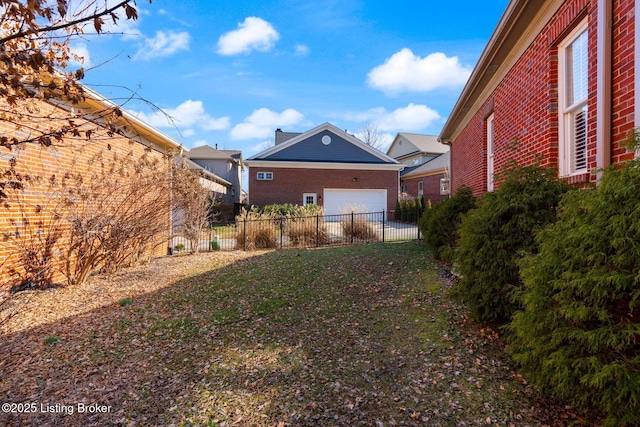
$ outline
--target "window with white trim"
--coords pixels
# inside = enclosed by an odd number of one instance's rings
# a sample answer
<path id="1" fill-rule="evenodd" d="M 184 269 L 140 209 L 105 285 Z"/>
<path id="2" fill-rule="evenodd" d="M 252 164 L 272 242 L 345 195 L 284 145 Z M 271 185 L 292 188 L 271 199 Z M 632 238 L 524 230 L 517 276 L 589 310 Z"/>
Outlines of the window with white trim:
<path id="1" fill-rule="evenodd" d="M 486 119 L 486 125 L 487 155 L 487 191 L 490 192 L 494 191 L 494 171 L 495 167 L 494 162 L 494 115 L 492 114 Z"/>
<path id="2" fill-rule="evenodd" d="M 587 130 L 588 100 L 588 39 L 587 20 L 584 20 L 559 46 L 559 159 L 559 171 L 561 176 L 583 173 L 587 171 Z"/>
<path id="3" fill-rule="evenodd" d="M 315 193 L 304 193 L 303 196 L 303 204 L 304 206 L 309 205 L 313 205 L 317 204 L 317 194 Z"/>
<path id="4" fill-rule="evenodd" d="M 257 172 L 257 180 L 273 180 L 273 172 Z"/>
<path id="5" fill-rule="evenodd" d="M 449 179 L 445 178 L 441 178 L 440 181 L 440 193 L 441 195 L 445 195 L 449 194 L 450 190 L 450 188 Z"/>
<path id="6" fill-rule="evenodd" d="M 418 181 L 418 196 L 423 196 L 423 192 L 424 184 L 421 180 L 419 183 Z"/>

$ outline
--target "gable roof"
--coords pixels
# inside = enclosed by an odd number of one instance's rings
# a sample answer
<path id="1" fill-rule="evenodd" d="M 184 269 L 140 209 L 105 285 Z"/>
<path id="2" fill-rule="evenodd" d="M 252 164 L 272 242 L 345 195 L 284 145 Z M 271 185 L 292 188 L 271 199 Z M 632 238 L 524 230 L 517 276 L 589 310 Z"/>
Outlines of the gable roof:
<path id="1" fill-rule="evenodd" d="M 437 135 L 429 135 L 410 133 L 401 132 L 397 134 L 387 152 L 387 155 L 391 156 L 397 159 L 401 159 L 405 157 L 422 153 L 426 153 L 438 155 L 449 151 L 449 147 L 439 142 Z"/>
<path id="2" fill-rule="evenodd" d="M 402 165 L 394 159 L 362 142 L 353 136 L 341 130 L 329 123 L 325 123 L 268 149 L 245 160 L 249 166 L 255 165 L 259 162 L 264 164 L 271 162 L 303 164 L 352 164 L 390 166 L 397 170 L 402 169 Z"/>
<path id="3" fill-rule="evenodd" d="M 447 152 L 419 166 L 406 170 L 401 173 L 401 178 L 408 178 L 429 175 L 445 172 L 449 169 L 450 161 L 450 152 Z"/>
<path id="4" fill-rule="evenodd" d="M 232 187 L 232 183 L 222 178 L 210 171 L 209 171 L 186 157 L 179 156 L 173 159 L 179 165 L 183 165 L 192 171 L 195 171 L 200 173 L 209 180 L 220 184 L 228 187 Z"/>
<path id="5" fill-rule="evenodd" d="M 219 150 L 207 145 L 196 147 L 189 150 L 188 155 L 189 159 L 228 159 L 241 160 L 241 151 L 237 150 Z"/>

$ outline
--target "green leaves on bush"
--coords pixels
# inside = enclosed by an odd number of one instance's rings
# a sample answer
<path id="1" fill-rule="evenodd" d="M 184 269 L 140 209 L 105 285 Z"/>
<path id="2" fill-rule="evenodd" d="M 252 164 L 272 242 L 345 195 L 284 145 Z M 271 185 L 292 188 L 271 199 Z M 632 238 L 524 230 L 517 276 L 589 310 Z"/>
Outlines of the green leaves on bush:
<path id="1" fill-rule="evenodd" d="M 469 187 L 463 187 L 451 198 L 443 201 L 430 208 L 425 210 L 420 220 L 419 226 L 426 246 L 431 250 L 435 258 L 447 261 L 451 261 L 458 241 L 458 230 L 461 220 L 461 215 L 475 207 L 475 199 Z"/>
<path id="2" fill-rule="evenodd" d="M 538 236 L 539 253 L 527 257 L 521 262 L 524 287 L 521 297 L 524 311 L 516 313 L 510 326 L 510 353 L 522 366 L 531 382 L 564 398 L 581 408 L 600 411 L 606 416 L 605 425 L 640 425 L 640 161 L 634 159 L 618 170 L 611 168 L 605 172 L 599 186 L 595 189 L 571 193 L 561 202 L 557 222 L 545 228 Z"/>
<path id="3" fill-rule="evenodd" d="M 459 231 L 460 237 L 457 258 L 457 267 L 462 277 L 456 286 L 457 293 L 468 306 L 476 319 L 489 324 L 498 325 L 508 322 L 514 312 L 520 305 L 514 297 L 514 291 L 522 287 L 517 262 L 524 254 L 536 252 L 535 233 L 549 223 L 553 222 L 556 215 L 556 208 L 562 196 L 569 188 L 564 182 L 557 180 L 555 170 L 534 165 L 511 167 L 502 174 L 503 181 L 495 192 L 485 194 L 479 199 L 477 207 L 464 215 Z"/>

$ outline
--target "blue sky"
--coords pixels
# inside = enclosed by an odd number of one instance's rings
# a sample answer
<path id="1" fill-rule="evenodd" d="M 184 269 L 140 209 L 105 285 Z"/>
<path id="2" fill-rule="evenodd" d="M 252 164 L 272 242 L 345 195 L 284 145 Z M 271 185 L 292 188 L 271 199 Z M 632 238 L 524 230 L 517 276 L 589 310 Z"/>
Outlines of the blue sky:
<path id="1" fill-rule="evenodd" d="M 84 56 L 87 72 L 84 82 L 105 96 L 119 102 L 128 95 L 126 87 L 150 102 L 128 101 L 124 107 L 190 148 L 207 143 L 222 149 L 242 150 L 245 159 L 273 144 L 275 128 L 301 133 L 327 121 L 358 136 L 366 123 L 373 123 L 388 143 L 399 132 L 438 134 L 506 6 L 508 0 L 406 1 L 323 0 L 319 1 L 252 1 L 156 0 L 151 4 L 138 0 L 139 21 L 121 21 L 112 35 L 88 36 L 73 43 L 74 51 Z M 154 109 L 159 108 L 173 118 L 173 123 Z"/>

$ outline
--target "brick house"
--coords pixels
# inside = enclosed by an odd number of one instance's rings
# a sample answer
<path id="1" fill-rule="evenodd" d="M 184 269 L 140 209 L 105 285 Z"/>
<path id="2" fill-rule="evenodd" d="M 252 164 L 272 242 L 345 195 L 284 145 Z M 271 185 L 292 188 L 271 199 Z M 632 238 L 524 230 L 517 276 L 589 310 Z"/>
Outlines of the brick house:
<path id="1" fill-rule="evenodd" d="M 464 185 L 471 187 L 475 194 L 493 190 L 498 183 L 494 183 L 494 175 L 512 160 L 525 164 L 537 162 L 544 166 L 557 168 L 559 176 L 576 185 L 597 181 L 597 170 L 634 157 L 634 153 L 626 149 L 623 141 L 632 129 L 640 125 L 639 97 L 635 95 L 640 86 L 634 69 L 638 55 L 636 41 L 640 33 L 640 18 L 632 0 L 511 0 L 439 136 L 441 141 L 451 146 L 451 182 L 453 191 Z"/>
<path id="2" fill-rule="evenodd" d="M 414 197 L 424 197 L 424 202 L 438 203 L 449 196 L 449 146 L 440 143 L 437 136 L 401 132 L 396 135 L 386 154 L 407 165 L 400 173 L 400 191 Z"/>
<path id="3" fill-rule="evenodd" d="M 168 162 L 167 152 L 177 153 L 181 151 L 180 144 L 88 88 L 84 88 L 86 98 L 78 104 L 72 105 L 60 100 L 31 100 L 31 108 L 38 112 L 41 128 L 60 126 L 72 120 L 79 125 L 77 135 L 67 134 L 63 140 L 57 141 L 50 147 L 34 143 L 24 143 L 14 148 L 0 147 L 0 172 L 7 172 L 15 161 L 14 169 L 20 174 L 46 177 L 59 180 L 68 174 L 89 177 L 99 165 L 101 158 L 111 159 L 115 156 L 140 158 L 144 155 L 162 162 Z M 12 199 L 0 200 L 0 232 L 17 234 L 34 207 L 45 206 L 51 193 L 46 182 L 35 182 L 25 193 L 22 207 Z M 16 265 L 16 248 L 3 238 L 0 242 L 0 284 L 8 283 L 11 278 L 9 273 Z M 166 255 L 170 229 L 171 215 L 167 204 L 164 227 L 166 231 L 149 240 L 147 257 Z M 32 121 L 18 126 L 10 121 L 0 121 L 0 137 L 26 139 L 25 129 L 38 129 Z M 55 247 L 51 255 L 55 257 L 53 281 L 58 282 L 64 280 L 61 255 L 65 247 Z M 13 111 L 4 100 L 0 98 L 0 110 Z M 11 188 L 11 184 L 3 174 L 0 178 L 6 189 Z M 126 186 L 126 175 L 122 175 L 121 182 Z M 117 108 L 118 114 L 107 113 Z"/>
<path id="4" fill-rule="evenodd" d="M 423 199 L 425 203 L 437 204 L 449 197 L 449 172 L 450 152 L 446 152 L 420 165 L 405 169 L 401 172 L 400 183 L 402 192 L 415 197 L 419 197 Z"/>
<path id="5" fill-rule="evenodd" d="M 276 131 L 276 145 L 260 153 L 249 158 L 245 162 L 249 168 L 249 203 L 256 205 L 282 204 L 289 203 L 297 205 L 316 204 L 324 207 L 325 214 L 330 215 L 341 214 L 354 207 L 361 211 L 374 212 L 388 211 L 394 209 L 399 193 L 399 171 L 405 167 L 400 162 L 365 144 L 353 136 L 327 123 L 302 133 Z"/>

